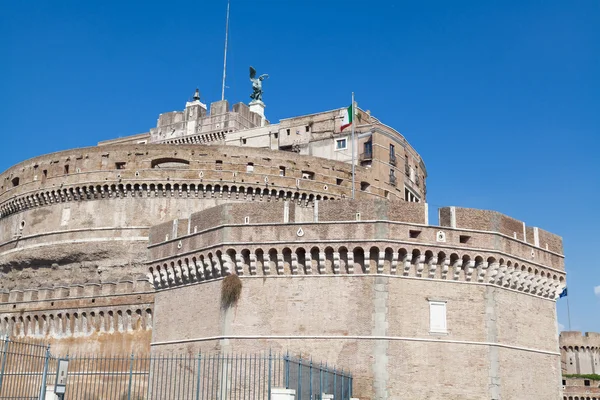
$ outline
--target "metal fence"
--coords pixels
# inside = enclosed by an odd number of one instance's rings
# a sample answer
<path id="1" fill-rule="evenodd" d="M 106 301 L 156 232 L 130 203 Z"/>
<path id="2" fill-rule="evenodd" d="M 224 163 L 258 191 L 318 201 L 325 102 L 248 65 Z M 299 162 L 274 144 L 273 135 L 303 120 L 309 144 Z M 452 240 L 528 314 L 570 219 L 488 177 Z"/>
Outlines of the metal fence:
<path id="1" fill-rule="evenodd" d="M 0 366 L 0 399 L 30 399 L 35 400 L 40 397 L 40 389 L 46 386 L 46 378 L 49 374 L 51 366 L 50 363 L 50 353 L 49 346 L 39 344 L 32 342 L 19 342 L 11 341 L 6 338 L 0 340 L 1 357 Z"/>
<path id="2" fill-rule="evenodd" d="M 334 394 L 334 399 L 349 400 L 352 395 L 352 375 L 346 371 L 341 371 L 322 363 L 316 363 L 309 359 L 297 358 L 290 355 L 269 352 L 258 354 L 203 354 L 135 356 L 69 356 L 68 377 L 64 399 L 91 400 L 165 400 L 169 399 L 186 400 L 214 399 L 223 400 L 270 399 L 272 388 L 294 389 L 298 400 L 320 400 L 323 394 Z M 50 354 L 50 347 L 40 344 L 0 339 L 1 358 L 0 381 L 0 399 L 44 399 L 46 386 L 54 384 L 57 358 Z"/>

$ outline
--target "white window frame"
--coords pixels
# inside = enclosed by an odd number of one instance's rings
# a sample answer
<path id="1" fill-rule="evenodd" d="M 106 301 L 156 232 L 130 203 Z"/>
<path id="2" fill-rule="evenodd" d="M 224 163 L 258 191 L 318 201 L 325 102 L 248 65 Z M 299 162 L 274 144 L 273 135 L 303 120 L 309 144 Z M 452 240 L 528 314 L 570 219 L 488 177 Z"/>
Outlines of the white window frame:
<path id="1" fill-rule="evenodd" d="M 337 151 L 342 150 L 346 150 L 347 148 L 347 138 L 339 138 L 341 139 L 336 139 L 335 144 L 335 150 Z M 342 142 L 343 140 L 344 146 L 345 147 L 338 147 L 338 143 Z"/>
<path id="2" fill-rule="evenodd" d="M 447 325 L 447 301 L 443 300 L 433 299 L 428 299 L 429 303 L 429 334 L 441 334 L 446 335 L 448 334 Z M 434 314 L 434 310 L 441 311 L 441 315 Z M 441 320 L 434 320 L 434 318 L 438 317 L 441 316 Z"/>

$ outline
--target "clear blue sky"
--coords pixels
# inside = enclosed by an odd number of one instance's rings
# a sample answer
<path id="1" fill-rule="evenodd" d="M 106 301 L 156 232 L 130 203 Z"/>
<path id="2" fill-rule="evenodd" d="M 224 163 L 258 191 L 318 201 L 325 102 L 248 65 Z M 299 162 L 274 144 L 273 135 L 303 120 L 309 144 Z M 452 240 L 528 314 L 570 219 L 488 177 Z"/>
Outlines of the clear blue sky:
<path id="1" fill-rule="evenodd" d="M 573 330 L 600 331 L 599 298 L 593 289 L 600 284 L 599 231 L 600 163 L 600 1 L 450 1 L 232 0 L 227 98 L 230 102 L 249 101 L 248 65 L 271 75 L 265 86 L 266 113 L 271 120 L 347 106 L 353 90 L 360 106 L 403 133 L 425 159 L 429 174 L 427 199 L 432 208 L 449 205 L 497 210 L 564 237 Z M 5 1 L 0 2 L 0 118 L 1 124 L 0 171 L 35 155 L 76 147 L 95 145 L 98 141 L 148 131 L 162 112 L 182 109 L 197 86 L 208 103 L 220 99 L 226 1 Z M 560 324 L 567 326 L 566 300 L 558 302 Z"/>

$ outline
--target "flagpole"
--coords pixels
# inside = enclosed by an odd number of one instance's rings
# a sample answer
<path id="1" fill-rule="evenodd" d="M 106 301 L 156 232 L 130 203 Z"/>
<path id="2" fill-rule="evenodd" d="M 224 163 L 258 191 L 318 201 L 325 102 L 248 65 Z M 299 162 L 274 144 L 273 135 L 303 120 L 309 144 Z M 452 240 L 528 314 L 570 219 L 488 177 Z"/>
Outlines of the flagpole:
<path id="1" fill-rule="evenodd" d="M 226 28 L 225 44 L 224 53 L 224 65 L 223 69 L 222 88 L 222 96 L 221 100 L 223 101 L 224 99 L 226 76 L 227 55 L 228 43 L 229 19 L 230 11 L 230 0 L 228 0 L 227 7 Z"/>
<path id="2" fill-rule="evenodd" d="M 570 312 L 569 299 L 567 294 L 567 307 L 568 319 L 569 331 L 571 331 L 571 325 Z"/>
<path id="3" fill-rule="evenodd" d="M 355 125 L 354 121 L 355 113 L 355 109 L 354 92 L 352 92 L 351 119 L 352 126 L 351 127 L 351 138 L 352 144 L 351 148 L 352 154 L 352 199 L 355 199 Z"/>

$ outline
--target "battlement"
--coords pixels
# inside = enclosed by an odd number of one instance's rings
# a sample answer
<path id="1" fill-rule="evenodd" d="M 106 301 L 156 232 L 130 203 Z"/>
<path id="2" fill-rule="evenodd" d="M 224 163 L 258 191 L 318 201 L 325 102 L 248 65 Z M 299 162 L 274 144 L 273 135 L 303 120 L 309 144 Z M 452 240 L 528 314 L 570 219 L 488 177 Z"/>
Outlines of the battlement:
<path id="1" fill-rule="evenodd" d="M 373 200 L 347 201 L 315 202 L 312 207 L 301 207 L 291 202 L 275 203 L 258 207 L 252 204 L 227 204 L 192 214 L 189 219 L 180 219 L 153 227 L 150 231 L 149 277 L 157 289 L 218 278 L 234 272 L 239 275 L 358 274 L 381 274 L 494 284 L 554 299 L 565 285 L 563 256 L 498 232 L 427 225 L 427 204 Z M 469 216 L 468 210 L 461 215 Z"/>
<path id="2" fill-rule="evenodd" d="M 558 236 L 536 227 L 528 227 L 525 223 L 495 211 L 483 210 L 469 208 L 451 207 L 444 207 L 439 209 L 439 220 L 440 226 L 463 229 L 496 232 L 515 239 L 532 244 L 537 247 L 541 247 L 553 252 L 563 254 L 562 238 Z"/>
<path id="3" fill-rule="evenodd" d="M 600 349 L 600 333 L 596 332 L 567 331 L 564 331 L 560 333 L 559 341 L 560 347 L 564 349 L 569 348 L 576 351 L 580 348 L 582 350 L 588 348 Z"/>
<path id="4" fill-rule="evenodd" d="M 139 190 L 146 192 L 164 191 L 176 186 L 178 192 L 187 191 L 192 184 L 204 192 L 229 192 L 233 184 L 236 192 L 250 192 L 257 195 L 280 196 L 280 190 L 284 190 L 284 195 L 314 196 L 325 197 L 348 197 L 351 191 L 350 166 L 346 163 L 301 155 L 289 152 L 228 146 L 164 145 L 130 146 L 120 145 L 71 150 L 38 157 L 16 165 L 0 175 L 0 218 L 18 211 L 57 202 L 91 199 L 109 196 L 109 192 Z M 368 183 L 369 188 L 358 192 L 359 196 L 369 195 L 402 198 L 403 193 L 371 179 L 368 168 L 356 167 L 357 186 L 362 182 Z"/>
<path id="5" fill-rule="evenodd" d="M 88 297 L 130 295 L 141 293 L 150 293 L 154 290 L 146 278 L 137 278 L 135 279 L 113 282 L 105 282 L 80 284 L 32 289 L 15 289 L 8 291 L 0 291 L 0 311 L 4 309 L 4 304 L 9 304 L 33 302 L 56 300 L 78 299 Z"/>
<path id="6" fill-rule="evenodd" d="M 382 221 L 386 221 L 428 226 L 428 205 L 423 203 L 413 203 L 372 199 L 363 200 L 347 200 L 331 202 L 316 202 L 308 207 L 301 206 L 293 202 L 270 203 L 267 207 L 263 204 L 244 204 L 234 203 L 224 204 L 192 214 L 189 219 L 179 219 L 154 226 L 150 230 L 150 246 L 220 226 L 227 225 L 307 223 Z M 439 209 L 441 227 L 458 231 L 486 232 L 499 234 L 506 240 L 526 244 L 525 248 L 530 250 L 522 256 L 535 259 L 535 252 L 562 255 L 562 239 L 558 236 L 534 227 L 527 227 L 523 222 L 494 211 L 452 207 L 444 207 Z M 482 247 L 477 245 L 471 236 L 458 234 L 456 245 L 466 245 Z M 516 227 L 521 228 L 521 236 L 510 230 Z M 526 235 L 528 231 L 538 232 L 538 236 Z M 541 242 L 540 237 L 547 240 Z"/>

